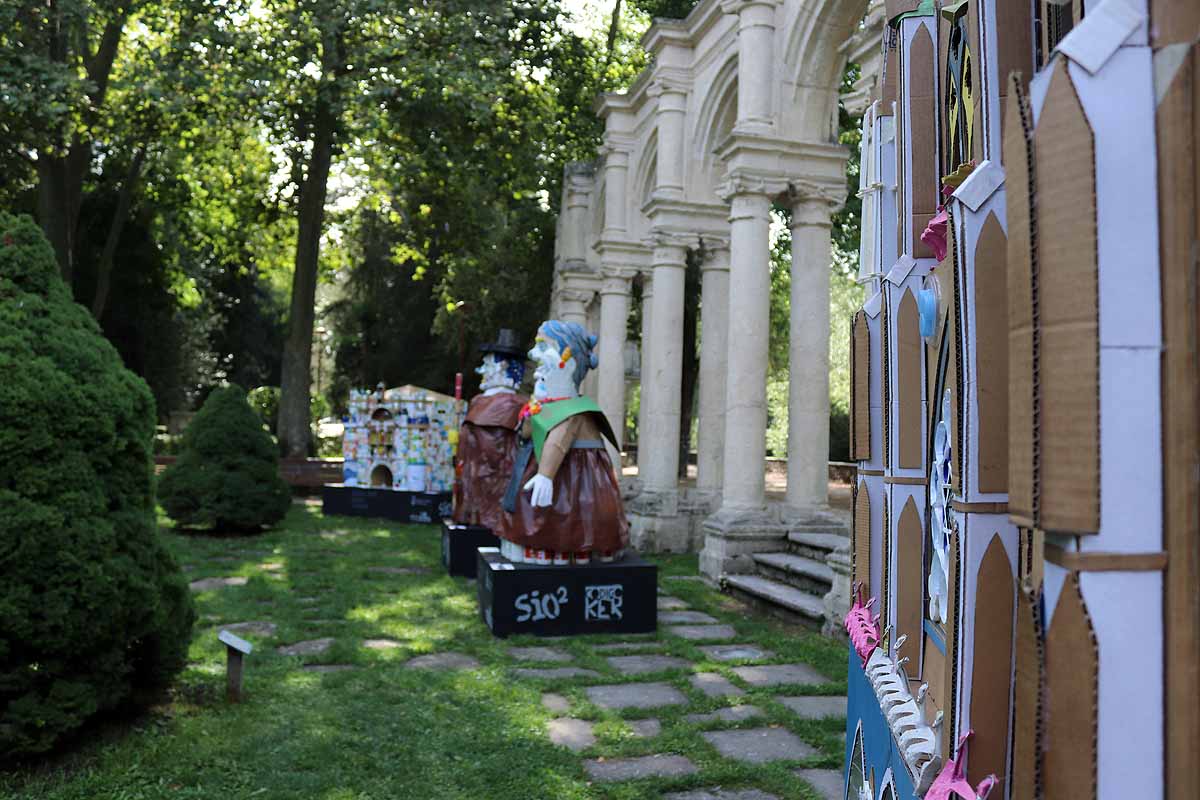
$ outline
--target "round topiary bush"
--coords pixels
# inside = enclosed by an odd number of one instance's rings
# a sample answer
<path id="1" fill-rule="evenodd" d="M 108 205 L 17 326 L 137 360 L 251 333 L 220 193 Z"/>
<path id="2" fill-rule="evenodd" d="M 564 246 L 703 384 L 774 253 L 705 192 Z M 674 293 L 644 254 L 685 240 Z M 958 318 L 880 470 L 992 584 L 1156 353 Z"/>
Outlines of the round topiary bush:
<path id="1" fill-rule="evenodd" d="M 30 218 L 0 215 L 0 576 L 0 760 L 42 752 L 98 712 L 152 698 L 184 665 L 195 614 L 186 580 L 159 538 L 154 509 L 152 452 L 155 418 L 154 400 L 145 382 L 127 370 L 87 310 L 74 302 L 61 278 L 50 246 Z"/>
<path id="2" fill-rule="evenodd" d="M 159 483 L 159 498 L 166 511 L 181 527 L 250 531 L 275 524 L 285 516 L 290 505 L 290 488 L 279 475 L 277 446 L 263 426 L 262 419 L 248 404 L 246 393 L 236 384 L 213 390 L 184 432 L 178 461 L 166 470 Z"/>

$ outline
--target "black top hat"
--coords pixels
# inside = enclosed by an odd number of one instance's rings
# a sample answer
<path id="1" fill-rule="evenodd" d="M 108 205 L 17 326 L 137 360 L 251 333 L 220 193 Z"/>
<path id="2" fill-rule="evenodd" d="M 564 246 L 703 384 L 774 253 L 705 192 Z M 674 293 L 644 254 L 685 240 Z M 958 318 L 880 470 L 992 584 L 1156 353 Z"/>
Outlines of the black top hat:
<path id="1" fill-rule="evenodd" d="M 501 328 L 496 342 L 480 345 L 480 353 L 491 353 L 511 357 L 524 357 L 526 352 L 516 332 L 511 329 Z"/>

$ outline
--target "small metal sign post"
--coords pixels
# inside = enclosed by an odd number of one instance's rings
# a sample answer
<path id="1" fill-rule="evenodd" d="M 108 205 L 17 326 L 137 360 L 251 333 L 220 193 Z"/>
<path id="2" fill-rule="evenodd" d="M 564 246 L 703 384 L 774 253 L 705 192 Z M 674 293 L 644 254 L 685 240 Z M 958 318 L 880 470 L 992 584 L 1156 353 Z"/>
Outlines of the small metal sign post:
<path id="1" fill-rule="evenodd" d="M 252 644 L 226 630 L 220 630 L 218 640 L 226 645 L 227 655 L 227 700 L 232 703 L 240 702 L 242 698 L 242 683 L 244 656 L 252 652 Z"/>

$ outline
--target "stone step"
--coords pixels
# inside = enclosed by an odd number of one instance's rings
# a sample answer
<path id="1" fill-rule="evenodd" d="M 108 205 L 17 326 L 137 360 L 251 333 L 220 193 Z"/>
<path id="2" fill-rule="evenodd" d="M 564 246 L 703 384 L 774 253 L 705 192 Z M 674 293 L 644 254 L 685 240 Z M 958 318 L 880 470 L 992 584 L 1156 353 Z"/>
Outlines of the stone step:
<path id="1" fill-rule="evenodd" d="M 791 553 L 823 563 L 829 553 L 841 546 L 850 546 L 850 536 L 832 532 L 813 532 L 792 530 L 788 535 L 788 549 Z"/>
<path id="2" fill-rule="evenodd" d="M 822 597 L 832 589 L 833 575 L 832 569 L 822 561 L 785 552 L 756 553 L 752 556 L 758 566 L 757 570 L 760 575 L 791 586 L 814 596 Z"/>
<path id="3" fill-rule="evenodd" d="M 820 629 L 825 619 L 823 599 L 804 592 L 786 584 L 758 575 L 731 574 L 724 577 L 725 587 L 733 594 L 764 611 L 789 621 Z"/>

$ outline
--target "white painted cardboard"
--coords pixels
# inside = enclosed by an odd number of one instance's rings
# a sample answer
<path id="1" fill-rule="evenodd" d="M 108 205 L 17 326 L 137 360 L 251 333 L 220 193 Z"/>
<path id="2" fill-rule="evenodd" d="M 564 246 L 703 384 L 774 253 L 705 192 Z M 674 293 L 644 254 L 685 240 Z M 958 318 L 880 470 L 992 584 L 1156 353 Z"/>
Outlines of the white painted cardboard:
<path id="1" fill-rule="evenodd" d="M 1086 14 L 1076 27 L 1055 48 L 1092 74 L 1097 73 L 1107 61 L 1135 32 L 1140 30 L 1143 38 L 1138 44 L 1144 44 L 1147 19 L 1144 7 L 1140 9 L 1128 0 L 1105 0 L 1096 7 L 1088 9 Z"/>
<path id="2" fill-rule="evenodd" d="M 924 26 L 933 42 L 935 50 L 934 70 L 935 98 L 938 81 L 936 50 L 938 38 L 935 20 L 933 16 L 908 17 L 900 22 L 899 31 L 900 80 L 898 87 L 898 102 L 906 111 L 910 106 L 910 75 L 911 63 L 908 57 L 916 33 Z M 912 253 L 916 243 L 913 239 L 912 224 L 912 181 L 906 178 L 903 182 L 903 197 L 899 198 L 901 209 L 898 222 L 902 230 L 903 242 L 901 250 L 905 253 Z M 904 176 L 911 176 L 913 171 L 911 147 L 905 145 L 903 154 L 897 158 L 897 169 L 903 171 Z M 902 119 L 901 141 L 907 144 L 912 142 L 911 113 L 901 113 L 898 119 Z"/>
<path id="3" fill-rule="evenodd" d="M 891 368 L 887 377 L 889 383 L 890 405 L 886 411 L 889 415 L 888 433 L 892 455 L 891 462 L 887 469 L 887 475 L 927 478 L 927 448 L 923 445 L 928 441 L 927 388 L 927 360 L 922 359 L 920 380 L 921 390 L 921 428 L 922 456 L 920 468 L 900 468 L 899 463 L 899 375 L 896 368 L 899 356 L 899 342 L 896 334 L 899 307 L 906 292 L 912 291 L 915 299 L 922 287 L 924 279 L 935 262 L 930 259 L 914 260 L 907 256 L 903 256 L 889 274 L 884 293 L 888 308 L 889 335 L 888 340 L 888 357 Z M 905 279 L 894 283 L 893 278 L 907 263 L 908 267 Z"/>
<path id="4" fill-rule="evenodd" d="M 875 315 L 867 315 L 867 325 L 871 351 L 869 382 L 869 409 L 871 429 L 870 444 L 870 459 L 864 464 L 868 470 L 884 470 L 884 426 L 883 387 L 886 377 L 884 373 L 883 356 L 882 320 L 877 311 Z M 882 305 L 882 293 L 875 295 L 877 309 Z"/>
<path id="5" fill-rule="evenodd" d="M 969 209 L 975 212 L 998 189 L 1004 184 L 1005 177 L 1004 168 L 996 161 L 986 160 L 981 162 L 954 192 L 953 196 Z"/>

